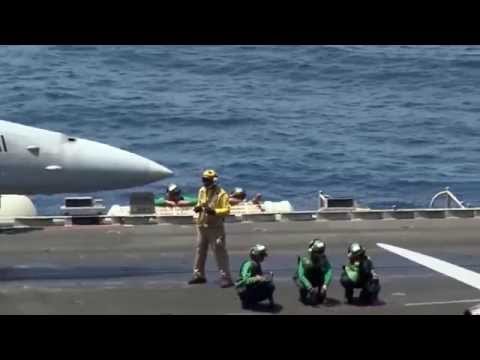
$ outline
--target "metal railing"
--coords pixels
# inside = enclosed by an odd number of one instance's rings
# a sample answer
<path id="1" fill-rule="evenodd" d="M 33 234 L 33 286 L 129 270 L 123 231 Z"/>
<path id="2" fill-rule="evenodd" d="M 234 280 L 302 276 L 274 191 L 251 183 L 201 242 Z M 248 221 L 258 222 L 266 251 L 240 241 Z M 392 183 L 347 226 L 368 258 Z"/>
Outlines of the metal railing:
<path id="1" fill-rule="evenodd" d="M 445 205 L 443 208 L 449 209 L 452 208 L 462 208 L 462 209 L 466 208 L 463 203 L 463 202 L 458 199 L 449 189 L 449 187 L 446 187 L 445 190 L 438 193 L 433 196 L 430 203 L 429 208 L 433 208 L 436 201 L 444 197 Z M 457 206 L 452 206 L 452 205 L 456 205 Z"/>

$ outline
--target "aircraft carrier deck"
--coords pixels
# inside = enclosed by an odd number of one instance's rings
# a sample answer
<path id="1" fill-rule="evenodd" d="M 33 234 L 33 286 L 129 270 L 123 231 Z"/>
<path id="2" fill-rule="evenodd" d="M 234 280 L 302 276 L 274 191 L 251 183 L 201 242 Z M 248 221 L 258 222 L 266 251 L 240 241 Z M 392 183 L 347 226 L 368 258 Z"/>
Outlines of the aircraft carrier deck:
<path id="1" fill-rule="evenodd" d="M 217 272 L 213 254 L 209 253 L 207 265 L 209 283 L 190 286 L 185 283 L 191 276 L 195 230 L 192 225 L 174 225 L 170 224 L 150 225 L 51 226 L 42 228 L 4 229 L 0 233 L 0 314 L 281 314 L 307 314 L 330 315 L 353 314 L 462 314 L 467 307 L 480 302 L 480 291 L 376 247 L 377 242 L 395 245 L 436 257 L 477 272 L 480 266 L 480 218 L 467 218 L 341 221 L 261 222 L 226 223 L 228 245 L 232 272 L 236 276 L 241 262 L 253 244 L 262 243 L 269 247 L 269 257 L 264 264 L 264 270 L 274 272 L 276 287 L 275 299 L 279 306 L 273 311 L 260 307 L 254 310 L 242 310 L 234 289 L 222 289 L 216 284 Z M 334 280 L 330 288 L 326 304 L 315 308 L 302 305 L 298 301 L 297 291 L 291 279 L 295 266 L 297 256 L 304 253 L 309 240 L 319 236 L 327 241 L 327 251 L 334 270 Z M 346 259 L 346 248 L 351 241 L 360 241 L 373 259 L 381 279 L 380 303 L 374 306 L 346 305 L 343 301 L 343 290 L 339 282 L 340 270 Z"/>

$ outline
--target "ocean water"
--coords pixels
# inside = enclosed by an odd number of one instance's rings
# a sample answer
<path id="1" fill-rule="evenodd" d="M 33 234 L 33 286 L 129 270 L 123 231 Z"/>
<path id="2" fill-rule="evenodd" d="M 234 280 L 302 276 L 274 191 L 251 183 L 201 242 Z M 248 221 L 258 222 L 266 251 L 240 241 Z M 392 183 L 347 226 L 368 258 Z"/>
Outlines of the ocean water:
<path id="1" fill-rule="evenodd" d="M 352 196 L 365 205 L 378 208 L 426 206 L 433 195 L 447 186 L 471 205 L 480 205 L 480 46 L 2 46 L 0 50 L 0 118 L 103 142 L 134 152 L 163 164 L 175 171 L 174 177 L 144 187 L 91 194 L 105 199 L 106 204 L 127 203 L 130 192 L 143 190 L 163 193 L 168 182 L 178 183 L 187 193 L 196 191 L 202 169 L 213 168 L 219 172 L 221 184 L 228 190 L 236 186 L 245 188 L 250 197 L 260 191 L 266 200 L 290 200 L 297 209 L 311 209 L 317 207 L 317 192 L 321 189 L 334 196 Z M 56 213 L 65 195 L 32 197 L 41 213 Z"/>

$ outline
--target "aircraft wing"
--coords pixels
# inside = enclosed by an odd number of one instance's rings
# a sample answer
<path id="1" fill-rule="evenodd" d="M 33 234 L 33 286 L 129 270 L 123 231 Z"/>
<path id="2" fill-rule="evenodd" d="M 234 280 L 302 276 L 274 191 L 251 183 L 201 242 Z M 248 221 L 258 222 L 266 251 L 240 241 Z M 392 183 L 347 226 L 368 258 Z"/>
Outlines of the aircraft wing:
<path id="1" fill-rule="evenodd" d="M 476 272 L 467 269 L 436 258 L 413 251 L 395 246 L 381 243 L 376 244 L 383 249 L 396 254 L 409 260 L 419 264 L 470 286 L 480 290 L 480 274 Z M 480 315 L 480 304 L 479 304 L 466 310 L 464 314 L 473 315 Z"/>

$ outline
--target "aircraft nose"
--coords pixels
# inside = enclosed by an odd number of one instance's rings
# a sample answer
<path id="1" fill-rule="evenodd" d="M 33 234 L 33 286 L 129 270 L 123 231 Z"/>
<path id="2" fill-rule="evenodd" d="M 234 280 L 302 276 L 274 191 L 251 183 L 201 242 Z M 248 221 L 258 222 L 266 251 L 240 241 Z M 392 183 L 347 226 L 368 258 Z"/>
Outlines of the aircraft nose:
<path id="1" fill-rule="evenodd" d="M 166 167 L 153 161 L 149 161 L 148 171 L 152 179 L 159 180 L 169 176 L 173 175 L 173 171 L 172 171 Z"/>
<path id="2" fill-rule="evenodd" d="M 129 183 L 130 184 L 145 184 L 158 181 L 172 175 L 173 173 L 170 169 L 154 161 L 133 153 L 122 150 L 109 152 L 110 161 L 107 167 L 112 170 L 112 173 L 116 173 L 121 180 Z"/>
<path id="3" fill-rule="evenodd" d="M 77 191 L 90 191 L 90 189 L 100 189 L 105 190 L 127 188 L 141 186 L 158 181 L 174 174 L 172 170 L 154 161 L 134 153 L 105 144 L 83 139 L 78 139 L 73 143 L 67 143 L 64 153 L 64 167 L 72 177 L 73 185 L 77 185 L 79 176 L 82 178 L 80 185 L 71 187 Z"/>

